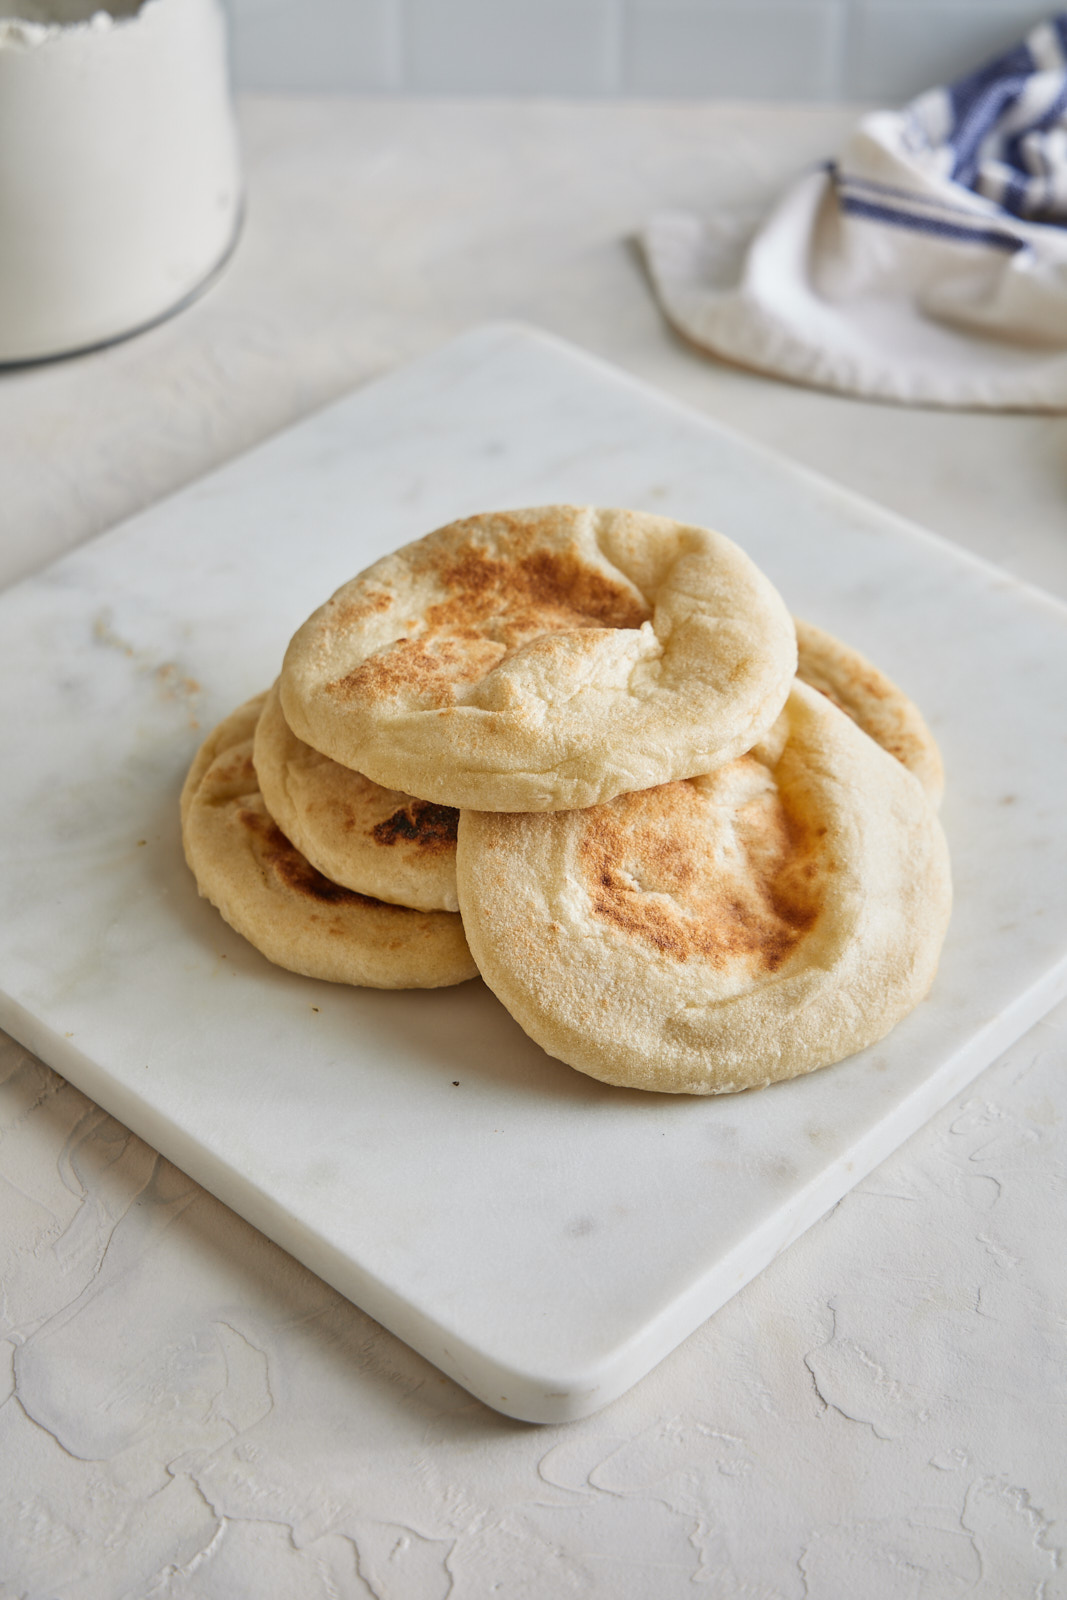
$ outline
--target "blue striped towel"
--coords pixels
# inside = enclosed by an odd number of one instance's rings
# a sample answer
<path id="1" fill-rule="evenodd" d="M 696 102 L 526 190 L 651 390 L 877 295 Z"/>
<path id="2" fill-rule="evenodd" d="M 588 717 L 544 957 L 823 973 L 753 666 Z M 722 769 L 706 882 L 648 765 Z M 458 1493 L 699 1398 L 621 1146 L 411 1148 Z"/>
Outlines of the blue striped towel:
<path id="1" fill-rule="evenodd" d="M 988 200 L 996 210 L 1031 222 L 1067 226 L 1067 12 L 1038 27 L 1012 49 L 954 83 L 925 93 L 903 111 L 895 141 L 923 176 L 948 181 Z M 1010 226 L 978 227 L 950 196 L 878 183 L 833 163 L 839 203 L 846 212 L 889 224 L 1013 252 L 1026 243 Z"/>
<path id="2" fill-rule="evenodd" d="M 1067 12 L 1043 22 L 1013 48 L 951 84 L 929 90 L 900 111 L 878 111 L 863 118 L 836 160 L 798 180 L 745 242 L 721 215 L 713 223 L 675 214 L 653 218 L 644 235 L 652 278 L 667 314 L 689 337 L 714 352 L 803 382 L 902 401 L 999 408 L 1067 409 Z"/>

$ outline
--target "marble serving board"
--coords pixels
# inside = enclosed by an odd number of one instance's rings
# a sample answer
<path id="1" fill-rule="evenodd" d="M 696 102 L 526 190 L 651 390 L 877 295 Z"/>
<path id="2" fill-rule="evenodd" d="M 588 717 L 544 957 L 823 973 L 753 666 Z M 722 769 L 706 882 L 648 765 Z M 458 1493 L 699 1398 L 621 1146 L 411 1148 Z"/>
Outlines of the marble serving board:
<path id="1" fill-rule="evenodd" d="M 1067 790 L 1067 608 L 555 341 L 511 325 L 486 328 L 353 395 L 0 597 L 3 843 L 0 853 L 0 1023 L 109 1111 L 489 1405 L 534 1422 L 581 1417 L 623 1393 L 1067 991 L 1067 854 L 1062 847 L 1062 797 Z M 769 573 L 793 609 L 868 651 L 921 703 L 943 748 L 949 784 L 943 812 L 954 860 L 957 906 L 933 995 L 883 1043 L 834 1068 L 760 1092 L 709 1100 L 606 1088 L 542 1054 L 478 981 L 441 992 L 380 993 L 311 982 L 270 967 L 200 900 L 182 859 L 176 799 L 197 742 L 232 707 L 272 681 L 290 632 L 333 588 L 382 552 L 462 513 L 555 500 L 632 505 L 711 525 L 737 539 Z"/>

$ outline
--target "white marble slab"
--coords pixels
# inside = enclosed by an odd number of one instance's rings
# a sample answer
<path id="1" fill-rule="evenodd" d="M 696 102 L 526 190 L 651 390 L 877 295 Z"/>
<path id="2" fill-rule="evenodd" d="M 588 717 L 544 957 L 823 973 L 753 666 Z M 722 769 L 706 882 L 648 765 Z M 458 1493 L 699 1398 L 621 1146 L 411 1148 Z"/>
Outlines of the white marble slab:
<path id="1" fill-rule="evenodd" d="M 1057 843 L 1067 771 L 1062 703 L 1067 681 L 1067 608 L 555 342 L 507 325 L 468 335 L 435 356 L 356 394 L 0 597 L 0 700 L 9 756 L 0 778 L 5 826 L 0 861 L 0 1023 L 215 1193 L 489 1404 L 528 1420 L 564 1420 L 591 1412 L 624 1391 L 1067 991 L 1067 858 Z M 562 498 L 635 505 L 714 524 L 742 542 L 773 577 L 793 608 L 865 648 L 919 699 L 942 743 L 949 777 L 945 815 L 955 866 L 958 903 L 934 995 L 882 1045 L 816 1076 L 751 1095 L 702 1102 L 610 1090 L 543 1056 L 478 983 L 434 994 L 384 994 L 311 983 L 270 968 L 199 900 L 181 858 L 175 798 L 201 732 L 273 676 L 291 629 L 338 583 L 381 552 L 451 517 L 481 508 Z"/>

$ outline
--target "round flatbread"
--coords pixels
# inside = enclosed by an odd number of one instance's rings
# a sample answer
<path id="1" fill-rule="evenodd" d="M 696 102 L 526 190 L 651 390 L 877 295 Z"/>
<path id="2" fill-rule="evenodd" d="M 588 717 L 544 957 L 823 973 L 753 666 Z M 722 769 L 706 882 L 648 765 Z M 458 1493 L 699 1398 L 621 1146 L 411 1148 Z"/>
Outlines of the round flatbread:
<path id="1" fill-rule="evenodd" d="M 183 825 L 191 802 L 205 774 L 224 745 L 231 745 L 252 738 L 266 698 L 264 693 L 247 701 L 214 728 L 201 743 L 188 770 L 180 796 L 180 814 Z"/>
<path id="2" fill-rule="evenodd" d="M 795 619 L 798 649 L 797 677 L 817 689 L 918 778 L 933 805 L 939 806 L 944 790 L 944 773 L 939 749 L 919 709 L 909 697 L 878 668 L 858 652 L 811 623 Z"/>
<path id="3" fill-rule="evenodd" d="M 321 873 L 336 883 L 381 900 L 422 910 L 458 911 L 455 865 L 458 810 L 387 789 L 312 749 L 292 732 L 284 718 L 276 685 L 269 692 L 255 730 L 253 758 L 264 802 L 283 832 Z"/>
<path id="4" fill-rule="evenodd" d="M 947 850 L 937 817 L 916 779 L 819 693 L 797 683 L 781 718 L 764 744 L 714 774 L 626 795 L 591 810 L 547 815 L 461 814 L 458 848 L 459 897 L 470 945 L 483 977 L 524 1029 L 550 1054 L 607 1083 L 678 1093 L 713 1094 L 761 1086 L 830 1064 L 878 1040 L 921 1000 L 933 980 L 952 901 Z"/>
<path id="5" fill-rule="evenodd" d="M 286 720 L 302 741 L 383 785 L 441 804 L 489 810 L 538 811 L 589 806 L 623 792 L 713 769 L 751 747 L 779 714 L 796 667 L 793 622 L 776 590 L 742 551 L 719 533 L 632 511 L 551 506 L 478 516 L 447 526 L 379 561 L 342 588 L 297 631 L 286 653 L 279 687 Z"/>
<path id="6" fill-rule="evenodd" d="M 458 983 L 477 975 L 457 913 L 418 911 L 384 903 L 336 885 L 319 873 L 279 830 L 263 803 L 252 758 L 254 726 L 264 699 L 263 695 L 234 712 L 204 743 L 211 757 L 205 764 L 195 759 L 183 797 L 183 839 L 187 861 L 201 890 L 230 925 L 273 963 L 312 978 L 378 988 L 437 987 Z"/>

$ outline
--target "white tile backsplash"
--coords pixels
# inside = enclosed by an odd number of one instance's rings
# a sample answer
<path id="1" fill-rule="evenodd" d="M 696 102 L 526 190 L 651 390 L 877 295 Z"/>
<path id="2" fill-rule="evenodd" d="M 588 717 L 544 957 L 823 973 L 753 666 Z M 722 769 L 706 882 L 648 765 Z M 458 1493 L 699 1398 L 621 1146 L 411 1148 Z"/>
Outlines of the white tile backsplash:
<path id="1" fill-rule="evenodd" d="M 666 97 L 870 100 L 890 104 L 961 73 L 1020 36 L 1055 7 L 1024 0 L 230 0 L 235 78 L 238 88 L 467 94 L 614 95 Z"/>
<path id="2" fill-rule="evenodd" d="M 322 91 L 386 90 L 403 87 L 399 19 L 394 0 L 229 0 L 234 80 L 237 86 L 267 90 Z"/>
<path id="3" fill-rule="evenodd" d="M 927 87 L 962 74 L 1015 43 L 1037 22 L 1050 14 L 1048 6 L 1005 3 L 989 4 L 957 0 L 870 0 L 851 6 L 842 88 L 844 98 L 897 102 L 910 98 Z"/>
<path id="4" fill-rule="evenodd" d="M 612 91 L 617 85 L 613 45 L 616 17 L 614 0 L 400 0 L 406 86 L 419 91 L 473 93 L 599 94 Z"/>
<path id="5" fill-rule="evenodd" d="M 624 0 L 622 36 L 622 92 L 648 96 L 759 97 L 778 99 L 832 99 L 838 84 L 844 16 L 837 0 L 718 0 Z"/>

